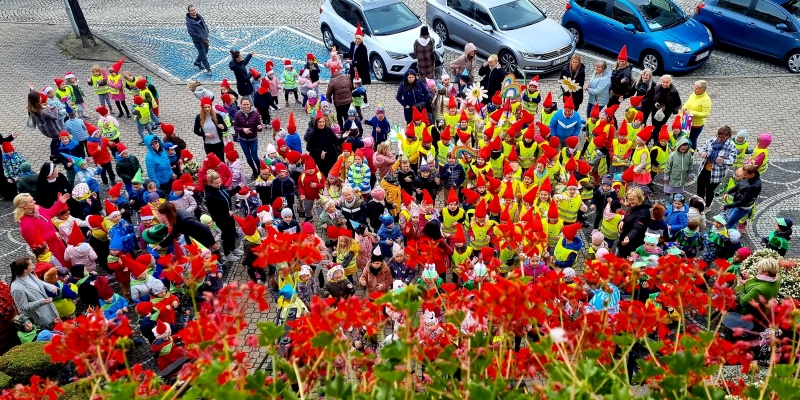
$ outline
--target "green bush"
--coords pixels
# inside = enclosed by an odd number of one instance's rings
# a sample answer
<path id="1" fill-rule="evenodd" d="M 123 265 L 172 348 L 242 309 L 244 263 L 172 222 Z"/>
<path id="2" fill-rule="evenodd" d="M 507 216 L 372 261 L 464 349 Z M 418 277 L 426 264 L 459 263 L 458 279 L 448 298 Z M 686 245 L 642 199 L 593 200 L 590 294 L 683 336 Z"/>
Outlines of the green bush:
<path id="1" fill-rule="evenodd" d="M 48 378 L 54 381 L 58 380 L 65 366 L 61 364 L 51 362 L 51 358 L 44 350 L 45 342 L 31 342 L 16 346 L 0 357 L 0 371 L 8 375 L 11 379 L 11 384 L 28 384 L 31 377 L 37 375 L 44 379 Z"/>
<path id="2" fill-rule="evenodd" d="M 90 380 L 85 379 L 74 382 L 68 384 L 61 387 L 65 392 L 59 396 L 59 400 L 89 400 L 89 395 L 92 389 L 92 385 Z"/>
<path id="3" fill-rule="evenodd" d="M 11 378 L 11 377 L 4 373 L 0 372 L 0 390 L 10 388 L 12 387 Z"/>

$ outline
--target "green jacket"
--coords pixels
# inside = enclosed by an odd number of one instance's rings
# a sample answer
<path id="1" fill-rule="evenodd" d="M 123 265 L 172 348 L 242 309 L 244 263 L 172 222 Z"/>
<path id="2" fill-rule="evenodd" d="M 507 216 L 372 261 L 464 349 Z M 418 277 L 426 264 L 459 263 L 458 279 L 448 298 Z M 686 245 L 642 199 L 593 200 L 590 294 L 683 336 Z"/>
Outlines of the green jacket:
<path id="1" fill-rule="evenodd" d="M 686 184 L 688 175 L 692 172 L 692 156 L 691 152 L 681 153 L 676 150 L 682 145 L 690 145 L 690 140 L 686 137 L 681 137 L 676 144 L 676 149 L 669 156 L 664 166 L 664 176 L 668 178 L 667 184 L 674 187 L 682 187 Z"/>
<path id="2" fill-rule="evenodd" d="M 750 304 L 751 300 L 760 301 L 760 297 L 763 296 L 765 302 L 777 297 L 780 286 L 780 281 L 771 282 L 759 280 L 758 278 L 754 278 L 745 282 L 745 284 L 736 287 L 737 298 L 741 309 L 742 314 L 746 314 L 757 315 L 757 308 L 752 307 Z"/>

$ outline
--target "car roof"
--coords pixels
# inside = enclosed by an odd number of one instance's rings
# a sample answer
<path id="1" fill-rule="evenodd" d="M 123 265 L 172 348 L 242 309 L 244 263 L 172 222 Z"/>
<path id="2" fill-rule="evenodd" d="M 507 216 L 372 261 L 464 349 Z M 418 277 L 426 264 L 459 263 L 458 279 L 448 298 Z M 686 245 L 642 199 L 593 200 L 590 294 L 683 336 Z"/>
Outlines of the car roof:
<path id="1" fill-rule="evenodd" d="M 400 0 L 348 0 L 355 4 L 364 10 L 368 10 L 377 8 L 393 4 L 403 2 Z"/>
<path id="2" fill-rule="evenodd" d="M 479 3 L 488 8 L 493 8 L 497 6 L 516 1 L 517 0 L 478 0 L 477 3 Z"/>

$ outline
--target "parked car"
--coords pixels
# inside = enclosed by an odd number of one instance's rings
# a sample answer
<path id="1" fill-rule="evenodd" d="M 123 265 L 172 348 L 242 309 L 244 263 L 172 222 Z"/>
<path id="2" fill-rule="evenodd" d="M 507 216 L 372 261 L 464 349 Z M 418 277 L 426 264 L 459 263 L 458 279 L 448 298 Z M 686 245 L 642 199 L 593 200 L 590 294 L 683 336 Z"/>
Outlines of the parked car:
<path id="1" fill-rule="evenodd" d="M 698 68 L 707 62 L 713 49 L 711 34 L 703 25 L 686 15 L 682 9 L 671 0 L 570 0 L 562 20 L 562 25 L 572 32 L 578 45 L 587 43 L 616 54 L 626 44 L 630 59 L 659 74 L 666 72 L 686 72 Z"/>
<path id="2" fill-rule="evenodd" d="M 575 50 L 574 42 L 570 33 L 553 20 L 546 17 L 546 12 L 539 9 L 529 0 L 428 0 L 426 8 L 426 21 L 441 38 L 448 39 L 461 44 L 472 43 L 477 47 L 477 52 L 485 57 L 491 54 L 497 54 L 500 62 L 508 73 L 518 71 L 524 75 L 544 73 L 559 69 L 568 62 Z"/>
<path id="3" fill-rule="evenodd" d="M 709 0 L 698 4 L 694 18 L 708 28 L 715 42 L 722 43 L 754 53 L 760 54 L 783 62 L 788 70 L 793 73 L 800 73 L 800 1 L 796 0 Z"/>
<path id="4" fill-rule="evenodd" d="M 369 58 L 372 72 L 378 80 L 384 80 L 391 75 L 403 75 L 411 65 L 416 62 L 412 44 L 419 37 L 421 22 L 420 17 L 415 14 L 400 0 L 326 0 L 320 8 L 319 22 L 324 45 L 330 50 L 335 45 L 347 50 L 356 30 L 356 26 L 360 21 L 364 36 L 363 40 L 369 52 Z M 444 47 L 442 41 L 435 33 L 429 33 L 436 43 L 434 51 L 439 60 L 443 58 Z"/>

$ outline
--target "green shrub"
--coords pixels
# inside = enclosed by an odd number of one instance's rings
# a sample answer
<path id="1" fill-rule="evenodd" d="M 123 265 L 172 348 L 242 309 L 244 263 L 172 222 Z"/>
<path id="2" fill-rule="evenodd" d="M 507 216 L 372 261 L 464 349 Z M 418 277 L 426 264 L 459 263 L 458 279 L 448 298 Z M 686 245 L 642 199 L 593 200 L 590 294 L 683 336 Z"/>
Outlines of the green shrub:
<path id="1" fill-rule="evenodd" d="M 31 342 L 16 346 L 0 357 L 0 371 L 8 375 L 11 379 L 11 384 L 28 384 L 31 377 L 37 375 L 44 379 L 48 378 L 57 382 L 61 374 L 64 369 L 64 365 L 51 362 L 51 358 L 44 350 L 45 342 Z"/>
<path id="2" fill-rule="evenodd" d="M 92 387 L 91 380 L 86 379 L 73 382 L 68 384 L 61 387 L 65 392 L 59 396 L 59 400 L 89 400 L 89 395 L 91 391 Z"/>
<path id="3" fill-rule="evenodd" d="M 11 378 L 11 377 L 4 373 L 0 372 L 0 390 L 10 388 L 12 387 Z"/>

